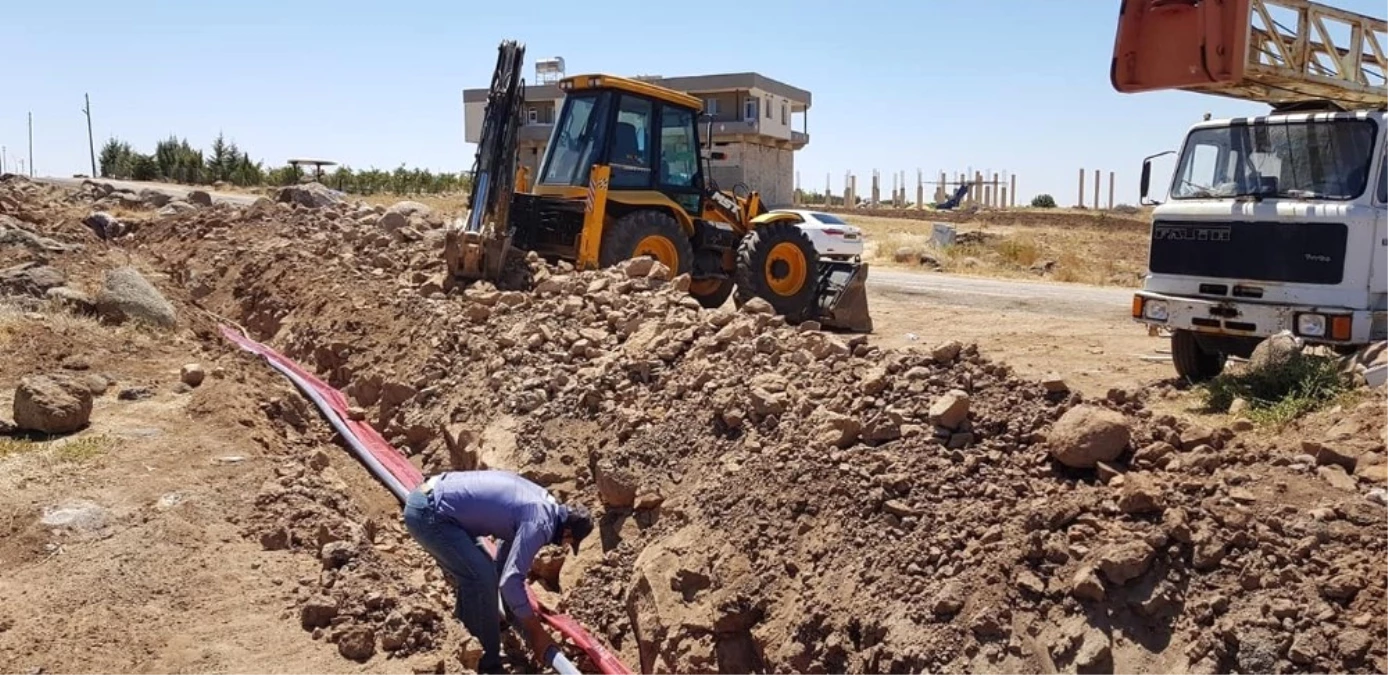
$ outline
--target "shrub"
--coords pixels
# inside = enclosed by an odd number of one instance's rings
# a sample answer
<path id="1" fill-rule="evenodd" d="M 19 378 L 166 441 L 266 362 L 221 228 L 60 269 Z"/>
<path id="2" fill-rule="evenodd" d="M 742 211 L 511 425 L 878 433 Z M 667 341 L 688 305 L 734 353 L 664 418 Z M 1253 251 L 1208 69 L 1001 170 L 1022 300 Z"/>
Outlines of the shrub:
<path id="1" fill-rule="evenodd" d="M 1056 203 L 1053 197 L 1048 194 L 1040 194 L 1033 198 L 1031 202 L 1031 207 L 1036 208 L 1056 208 Z"/>

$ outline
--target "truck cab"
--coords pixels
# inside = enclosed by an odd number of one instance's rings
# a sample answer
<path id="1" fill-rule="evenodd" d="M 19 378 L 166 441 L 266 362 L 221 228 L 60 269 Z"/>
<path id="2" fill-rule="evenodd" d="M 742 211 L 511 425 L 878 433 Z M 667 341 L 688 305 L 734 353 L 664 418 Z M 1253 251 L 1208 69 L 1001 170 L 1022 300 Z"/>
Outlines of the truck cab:
<path id="1" fill-rule="evenodd" d="M 1350 112 L 1291 113 L 1200 122 L 1188 131 L 1167 190 L 1167 199 L 1154 208 L 1147 277 L 1132 301 L 1132 317 L 1155 333 L 1162 329 L 1171 332 L 1173 361 L 1180 376 L 1197 381 L 1220 374 L 1229 355 L 1248 357 L 1259 341 L 1285 329 L 1311 344 L 1324 344 L 1345 351 L 1388 338 L 1388 180 L 1387 119 L 1381 109 Z M 1150 157 L 1143 165 L 1142 190 L 1144 201 L 1151 186 Z"/>

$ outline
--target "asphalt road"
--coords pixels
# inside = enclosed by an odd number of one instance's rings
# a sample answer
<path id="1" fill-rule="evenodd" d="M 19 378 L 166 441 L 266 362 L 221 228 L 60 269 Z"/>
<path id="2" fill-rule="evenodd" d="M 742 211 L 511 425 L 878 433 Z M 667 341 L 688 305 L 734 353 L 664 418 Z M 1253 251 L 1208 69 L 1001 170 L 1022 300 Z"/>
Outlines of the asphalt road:
<path id="1" fill-rule="evenodd" d="M 1125 319 L 1129 317 L 1132 289 L 951 275 L 923 272 L 913 272 L 877 267 L 870 269 L 867 283 L 870 291 L 914 300 L 969 307 L 990 307 L 1062 316 Z"/>
<path id="2" fill-rule="evenodd" d="M 925 301 L 945 305 L 1015 310 L 1047 315 L 1121 319 L 1128 318 L 1132 291 L 1128 289 L 950 275 L 875 267 L 869 271 L 868 287 L 870 291 L 911 302 Z M 143 189 L 157 189 L 176 199 L 184 199 L 193 188 L 175 184 L 99 179 L 114 186 L 138 192 Z M 210 192 L 214 200 L 243 205 L 252 204 L 257 196 Z M 85 179 L 49 177 L 40 180 L 65 187 L 80 188 Z"/>

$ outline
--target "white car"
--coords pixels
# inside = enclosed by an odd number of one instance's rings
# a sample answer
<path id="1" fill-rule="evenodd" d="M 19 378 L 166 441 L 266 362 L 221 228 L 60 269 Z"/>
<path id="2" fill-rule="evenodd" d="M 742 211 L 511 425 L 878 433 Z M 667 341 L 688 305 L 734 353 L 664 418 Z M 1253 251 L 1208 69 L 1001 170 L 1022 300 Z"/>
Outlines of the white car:
<path id="1" fill-rule="evenodd" d="M 799 225 L 809 237 L 821 258 L 840 259 L 853 259 L 862 255 L 864 247 L 862 231 L 833 214 L 803 209 L 777 209 L 772 213 L 790 213 L 800 217 Z"/>

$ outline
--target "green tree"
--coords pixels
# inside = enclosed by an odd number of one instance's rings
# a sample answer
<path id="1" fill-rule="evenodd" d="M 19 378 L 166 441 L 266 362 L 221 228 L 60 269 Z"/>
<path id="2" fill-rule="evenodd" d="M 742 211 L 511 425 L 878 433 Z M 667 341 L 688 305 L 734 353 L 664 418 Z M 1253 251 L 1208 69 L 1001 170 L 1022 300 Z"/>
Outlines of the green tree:
<path id="1" fill-rule="evenodd" d="M 1053 197 L 1048 194 L 1040 194 L 1033 198 L 1031 202 L 1031 207 L 1036 208 L 1056 208 L 1056 203 Z"/>

